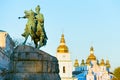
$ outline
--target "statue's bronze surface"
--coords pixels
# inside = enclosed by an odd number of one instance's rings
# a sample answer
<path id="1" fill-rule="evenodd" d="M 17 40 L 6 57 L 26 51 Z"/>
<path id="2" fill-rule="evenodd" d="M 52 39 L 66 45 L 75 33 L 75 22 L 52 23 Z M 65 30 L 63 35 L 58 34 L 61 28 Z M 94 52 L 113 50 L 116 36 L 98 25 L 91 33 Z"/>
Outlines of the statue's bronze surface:
<path id="1" fill-rule="evenodd" d="M 19 16 L 19 20 L 21 18 L 25 18 L 23 19 L 27 18 L 28 19 L 27 24 L 26 23 L 24 34 L 23 32 L 22 36 L 25 37 L 25 41 L 23 42 L 24 46 L 27 40 L 29 35 L 31 36 L 31 38 L 34 42 L 36 48 L 39 48 L 45 45 L 46 45 L 47 41 L 48 37 L 47 39 L 46 33 L 44 27 L 44 17 L 42 13 L 40 13 L 40 6 L 38 5 L 35 9 L 36 12 L 32 11 L 33 10 L 28 11 L 26 10 L 24 11 L 25 15 L 26 16 L 20 17 Z"/>

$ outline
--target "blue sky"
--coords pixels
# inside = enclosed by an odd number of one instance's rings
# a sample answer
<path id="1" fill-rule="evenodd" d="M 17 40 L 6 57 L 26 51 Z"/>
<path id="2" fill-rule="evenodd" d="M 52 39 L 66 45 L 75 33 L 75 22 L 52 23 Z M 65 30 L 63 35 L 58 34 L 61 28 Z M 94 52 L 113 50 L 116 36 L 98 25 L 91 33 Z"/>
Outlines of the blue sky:
<path id="1" fill-rule="evenodd" d="M 45 14 L 44 15 L 45 21 L 45 27 L 46 33 L 48 37 L 48 42 L 46 46 L 41 48 L 43 50 L 51 54 L 51 55 L 55 55 L 57 47 L 58 47 L 60 39 L 62 33 L 64 33 L 66 41 L 66 43 L 69 48 L 73 62 L 77 57 L 81 62 L 81 59 L 85 59 L 88 57 L 89 53 L 89 49 L 92 45 L 94 47 L 96 56 L 99 60 L 103 58 L 106 60 L 110 60 L 112 70 L 117 67 L 120 66 L 120 38 L 120 0 L 58 0 L 30 0 L 1 0 L 0 3 L 0 8 L 1 12 L 0 17 L 0 29 L 8 32 L 12 38 L 16 38 L 21 39 L 21 34 L 23 33 L 25 25 L 27 20 L 23 19 L 19 20 L 18 17 L 20 16 L 24 16 L 24 10 L 28 10 L 32 9 L 34 10 L 37 5 L 40 5 L 41 9 L 41 13 Z"/>

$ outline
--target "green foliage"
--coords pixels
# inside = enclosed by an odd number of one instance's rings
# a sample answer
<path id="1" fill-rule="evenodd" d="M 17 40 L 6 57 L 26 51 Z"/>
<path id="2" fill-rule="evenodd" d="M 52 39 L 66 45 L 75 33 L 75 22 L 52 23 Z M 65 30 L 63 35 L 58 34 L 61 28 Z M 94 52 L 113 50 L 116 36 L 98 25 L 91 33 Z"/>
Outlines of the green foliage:
<path id="1" fill-rule="evenodd" d="M 113 78 L 112 80 L 120 80 L 120 67 L 119 67 L 115 69 L 113 73 L 113 75 L 118 79 Z"/>

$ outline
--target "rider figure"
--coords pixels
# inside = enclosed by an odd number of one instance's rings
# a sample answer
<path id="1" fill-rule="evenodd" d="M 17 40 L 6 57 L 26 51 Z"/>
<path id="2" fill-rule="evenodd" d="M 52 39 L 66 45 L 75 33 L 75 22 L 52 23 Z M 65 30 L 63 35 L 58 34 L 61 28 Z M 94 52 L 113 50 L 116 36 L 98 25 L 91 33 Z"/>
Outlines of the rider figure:
<path id="1" fill-rule="evenodd" d="M 40 6 L 38 5 L 35 9 L 36 13 L 35 17 L 37 21 L 37 28 L 36 35 L 40 35 L 41 33 L 41 37 L 45 38 L 46 40 L 47 38 L 46 33 L 44 27 L 44 17 L 42 13 L 40 13 Z"/>

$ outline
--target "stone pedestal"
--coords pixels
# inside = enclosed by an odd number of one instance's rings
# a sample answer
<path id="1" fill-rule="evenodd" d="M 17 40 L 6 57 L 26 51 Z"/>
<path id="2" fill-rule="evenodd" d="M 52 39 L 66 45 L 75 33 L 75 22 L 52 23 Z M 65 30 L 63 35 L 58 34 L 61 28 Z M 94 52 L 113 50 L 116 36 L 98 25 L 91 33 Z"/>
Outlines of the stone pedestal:
<path id="1" fill-rule="evenodd" d="M 6 79 L 9 80 L 60 80 L 59 74 L 58 61 L 56 58 L 57 57 L 54 57 L 45 52 L 34 48 L 30 46 L 26 46 L 20 45 L 22 46 L 18 46 L 14 51 L 10 58 L 11 58 L 10 67 L 9 65 L 10 71 L 11 72 L 7 75 Z"/>

